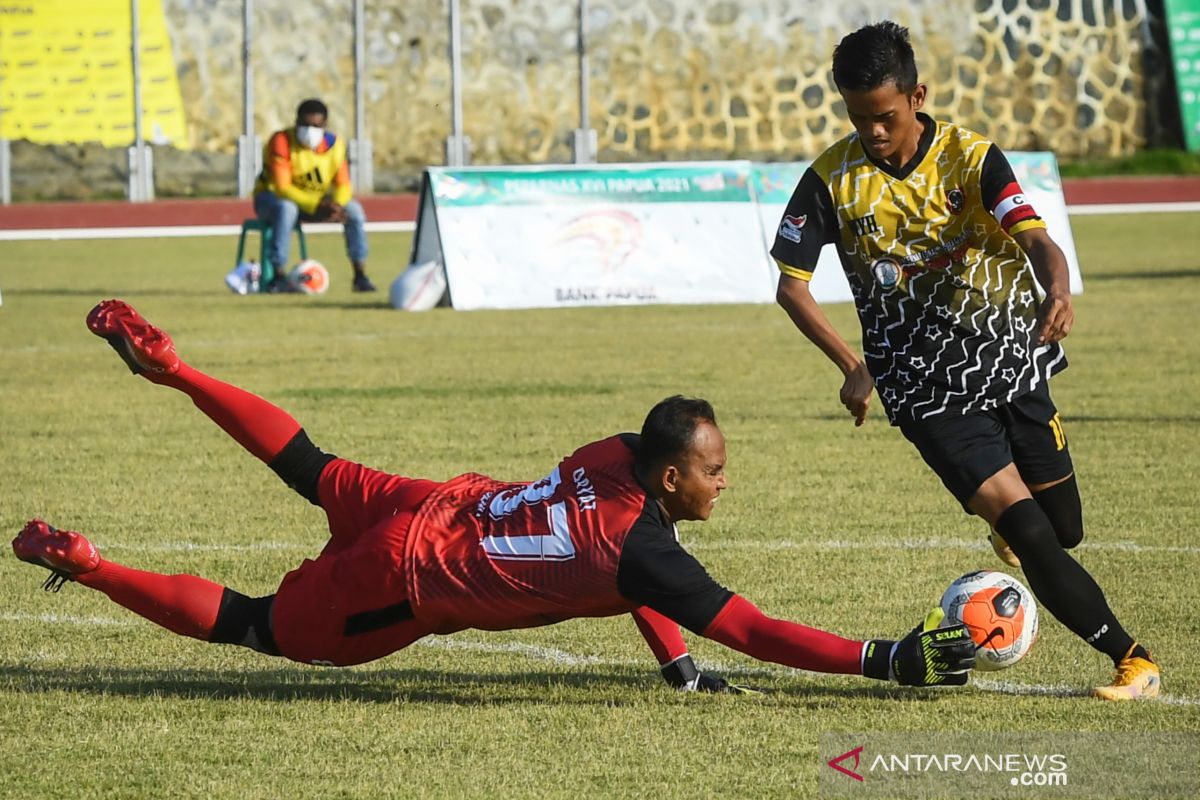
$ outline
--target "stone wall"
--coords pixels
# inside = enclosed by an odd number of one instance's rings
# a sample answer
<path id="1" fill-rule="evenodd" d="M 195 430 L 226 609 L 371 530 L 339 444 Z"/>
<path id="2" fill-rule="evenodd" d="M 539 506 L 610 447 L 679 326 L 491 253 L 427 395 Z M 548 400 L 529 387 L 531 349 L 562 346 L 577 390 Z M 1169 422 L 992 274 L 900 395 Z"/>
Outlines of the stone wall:
<path id="1" fill-rule="evenodd" d="M 929 111 L 979 130 L 1008 149 L 1051 149 L 1064 158 L 1123 155 L 1172 136 L 1162 102 L 1169 72 L 1162 57 L 1161 0 L 848 0 L 826 3 L 777 0 L 589 0 L 591 113 L 602 161 L 737 157 L 772 160 L 810 158 L 849 130 L 828 70 L 832 49 L 843 34 L 867 22 L 890 17 L 910 27 L 923 80 L 930 84 Z M 571 134 L 579 121 L 575 2 L 571 0 L 462 0 L 464 125 L 475 164 L 569 162 Z M 367 0 L 367 114 L 378 191 L 410 188 L 424 165 L 441 163 L 450 124 L 450 78 L 445 0 Z M 347 0 L 255 0 L 253 24 L 255 123 L 259 136 L 290 123 L 299 100 L 318 95 L 330 105 L 332 128 L 353 136 L 352 3 Z M 215 159 L 209 166 L 232 193 L 236 181 L 231 156 L 242 127 L 241 0 L 164 0 L 189 126 L 190 148 Z M 194 168 L 195 158 L 160 147 L 156 157 L 160 196 L 177 177 L 181 194 L 212 192 L 219 180 L 196 184 L 166 171 Z"/>
<path id="2" fill-rule="evenodd" d="M 118 199 L 126 196 L 128 177 L 126 149 L 106 148 L 96 143 L 73 145 L 37 145 L 24 140 L 11 143 L 13 200 L 17 202 L 49 200 L 81 200 Z M 180 150 L 156 145 L 154 149 L 156 196 L 163 197 L 221 196 L 236 194 L 236 157 L 231 153 Z"/>

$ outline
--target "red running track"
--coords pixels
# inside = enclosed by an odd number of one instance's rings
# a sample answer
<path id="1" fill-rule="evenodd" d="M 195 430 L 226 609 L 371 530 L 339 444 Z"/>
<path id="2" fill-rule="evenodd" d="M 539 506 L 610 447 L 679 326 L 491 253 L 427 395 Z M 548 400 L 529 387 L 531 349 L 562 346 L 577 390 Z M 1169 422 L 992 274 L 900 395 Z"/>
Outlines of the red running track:
<path id="1" fill-rule="evenodd" d="M 1087 205 L 1195 202 L 1200 201 L 1200 177 L 1192 176 L 1173 177 L 1119 177 L 1064 180 L 1063 185 L 1066 205 Z"/>
<path id="2" fill-rule="evenodd" d="M 252 204 L 249 198 L 215 198 L 211 199 L 165 199 L 143 204 L 131 204 L 125 201 L 28 203 L 0 206 L 0 230 L 218 225 L 240 225 L 244 219 L 254 217 Z M 368 196 L 359 198 L 369 221 L 415 221 L 417 194 Z"/>
<path id="3" fill-rule="evenodd" d="M 134 206 L 124 201 L 109 201 L 86 203 L 31 203 L 0 206 L 0 230 L 208 225 L 240 225 L 243 219 L 254 216 L 250 199 L 239 198 L 217 198 L 213 199 L 166 199 Z M 1064 180 L 1064 194 L 1067 205 L 1088 205 L 1193 202 L 1200 201 L 1200 177 L 1120 177 Z M 360 198 L 369 221 L 414 221 L 417 208 L 417 194 L 367 196 Z"/>

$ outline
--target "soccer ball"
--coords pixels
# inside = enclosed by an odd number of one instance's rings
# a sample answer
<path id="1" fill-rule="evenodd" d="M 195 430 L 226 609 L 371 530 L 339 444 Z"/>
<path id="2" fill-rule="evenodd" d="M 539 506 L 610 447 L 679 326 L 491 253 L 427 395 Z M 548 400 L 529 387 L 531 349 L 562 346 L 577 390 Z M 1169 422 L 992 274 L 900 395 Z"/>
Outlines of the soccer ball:
<path id="1" fill-rule="evenodd" d="M 312 258 L 301 262 L 288 273 L 288 281 L 301 292 L 308 294 L 322 294 L 326 292 L 329 286 L 329 275 L 327 269 L 320 263 Z"/>
<path id="2" fill-rule="evenodd" d="M 946 624 L 962 623 L 967 627 L 976 646 L 976 669 L 990 672 L 1011 667 L 1027 654 L 1036 640 L 1038 632 L 1038 612 L 1033 596 L 1024 585 L 1007 574 L 988 569 L 965 574 L 953 582 L 943 595 L 941 602 Z"/>

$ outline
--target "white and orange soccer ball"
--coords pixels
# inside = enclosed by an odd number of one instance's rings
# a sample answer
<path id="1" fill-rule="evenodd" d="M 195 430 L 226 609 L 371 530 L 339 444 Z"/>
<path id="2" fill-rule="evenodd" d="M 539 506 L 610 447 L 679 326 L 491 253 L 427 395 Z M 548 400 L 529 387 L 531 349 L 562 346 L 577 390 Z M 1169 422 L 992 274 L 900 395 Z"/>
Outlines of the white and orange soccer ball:
<path id="1" fill-rule="evenodd" d="M 330 281 L 329 274 L 326 268 L 320 263 L 313 259 L 307 259 L 294 267 L 288 274 L 288 281 L 298 290 L 307 294 L 323 294 L 328 290 Z"/>
<path id="2" fill-rule="evenodd" d="M 1011 576 L 997 571 L 982 570 L 964 575 L 953 582 L 943 595 L 941 605 L 946 624 L 962 623 L 967 627 L 976 646 L 976 670 L 991 671 L 1008 668 L 1020 661 L 1030 650 L 1038 636 L 1038 610 L 1033 596 L 1023 584 Z"/>

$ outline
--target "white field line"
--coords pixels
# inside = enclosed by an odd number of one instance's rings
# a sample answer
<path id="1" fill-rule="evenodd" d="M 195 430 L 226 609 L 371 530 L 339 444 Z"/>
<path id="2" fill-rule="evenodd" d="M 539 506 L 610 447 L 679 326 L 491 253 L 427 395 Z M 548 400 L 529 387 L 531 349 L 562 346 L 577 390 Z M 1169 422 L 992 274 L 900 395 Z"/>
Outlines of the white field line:
<path id="1" fill-rule="evenodd" d="M 829 540 L 791 540 L 759 541 L 684 539 L 685 547 L 690 550 L 713 550 L 738 549 L 771 551 L 780 550 L 885 550 L 889 549 L 914 550 L 959 549 L 970 550 L 990 548 L 983 536 L 978 539 L 907 538 L 889 539 L 873 539 L 857 541 Z M 1149 553 L 1200 554 L 1200 546 L 1144 545 L 1128 541 L 1084 542 L 1076 550 L 1113 551 L 1132 553 Z"/>
<path id="2" fill-rule="evenodd" d="M 1067 206 L 1068 215 L 1086 215 L 1156 213 L 1191 212 L 1200 211 L 1200 202 L 1194 201 L 1182 201 L 1180 202 L 1164 202 L 1121 204 L 1080 204 Z"/>
<path id="3" fill-rule="evenodd" d="M 239 544 L 211 543 L 201 543 L 184 541 L 144 544 L 136 544 L 93 540 L 99 550 L 103 553 L 110 550 L 117 550 L 135 552 L 251 552 L 278 551 L 283 552 L 300 551 L 318 553 L 325 542 L 306 543 L 270 541 Z"/>
<path id="4" fill-rule="evenodd" d="M 903 538 L 893 539 L 879 538 L 857 541 L 822 539 L 786 539 L 766 541 L 727 539 L 723 540 L 685 539 L 686 549 L 698 551 L 713 550 L 775 551 L 792 550 L 840 551 L 845 550 L 935 550 L 939 549 L 986 550 L 988 545 L 982 536 L 978 539 L 921 538 Z M 132 552 L 226 552 L 289 551 L 317 553 L 324 544 L 323 540 L 309 543 L 270 541 L 240 544 L 206 543 L 179 541 L 146 544 L 96 541 L 97 547 L 103 552 L 107 550 L 120 550 Z M 1084 551 L 1160 554 L 1200 555 L 1200 546 L 1145 545 L 1127 541 L 1085 542 L 1076 549 Z"/>
<path id="5" fill-rule="evenodd" d="M 193 226 L 163 226 L 0 230 L 0 241 L 41 240 L 112 239 L 119 238 L 166 238 L 196 236 L 231 236 L 240 234 L 240 225 L 197 225 Z M 1184 202 L 1085 204 L 1067 206 L 1068 215 L 1081 215 L 1194 212 L 1200 210 L 1200 202 L 1184 201 Z M 410 232 L 415 230 L 415 221 L 378 221 L 365 223 L 367 232 Z M 340 233 L 341 226 L 334 223 L 310 223 L 305 226 L 306 233 Z"/>
<path id="6" fill-rule="evenodd" d="M 0 621 L 7 622 L 68 625 L 81 626 L 133 627 L 145 624 L 136 618 L 121 619 L 108 617 L 84 616 L 50 613 L 35 614 L 6 612 L 0 614 Z"/>
<path id="7" fill-rule="evenodd" d="M 240 225 L 195 225 L 191 226 L 176 226 L 28 229 L 0 230 L 0 241 L 37 240 L 120 239 L 137 238 L 169 238 L 203 236 L 238 236 L 241 230 Z M 366 232 L 410 232 L 415 230 L 415 221 L 379 221 L 366 223 Z M 311 223 L 304 226 L 305 233 L 340 233 L 343 226 L 333 223 Z"/>
<path id="8" fill-rule="evenodd" d="M 575 653 L 557 648 L 518 642 L 493 643 L 431 636 L 417 642 L 414 646 L 492 654 L 514 655 L 534 661 L 572 667 L 595 666 L 647 666 L 649 659 L 616 659 Z M 975 673 L 972 677 L 970 686 L 986 692 L 1015 696 L 1084 697 L 1088 694 L 1084 688 L 1058 684 L 1042 685 L 984 678 Z M 132 627 L 146 624 L 138 620 L 90 616 L 63 615 L 50 613 L 32 614 L 0 612 L 0 622 L 31 623 L 50 625 Z M 824 678 L 818 674 L 771 664 L 750 667 L 705 661 L 699 666 L 728 675 L 783 677 L 803 677 L 818 681 Z M 1200 698 L 1168 695 L 1149 701 L 1181 707 L 1200 707 Z"/>

